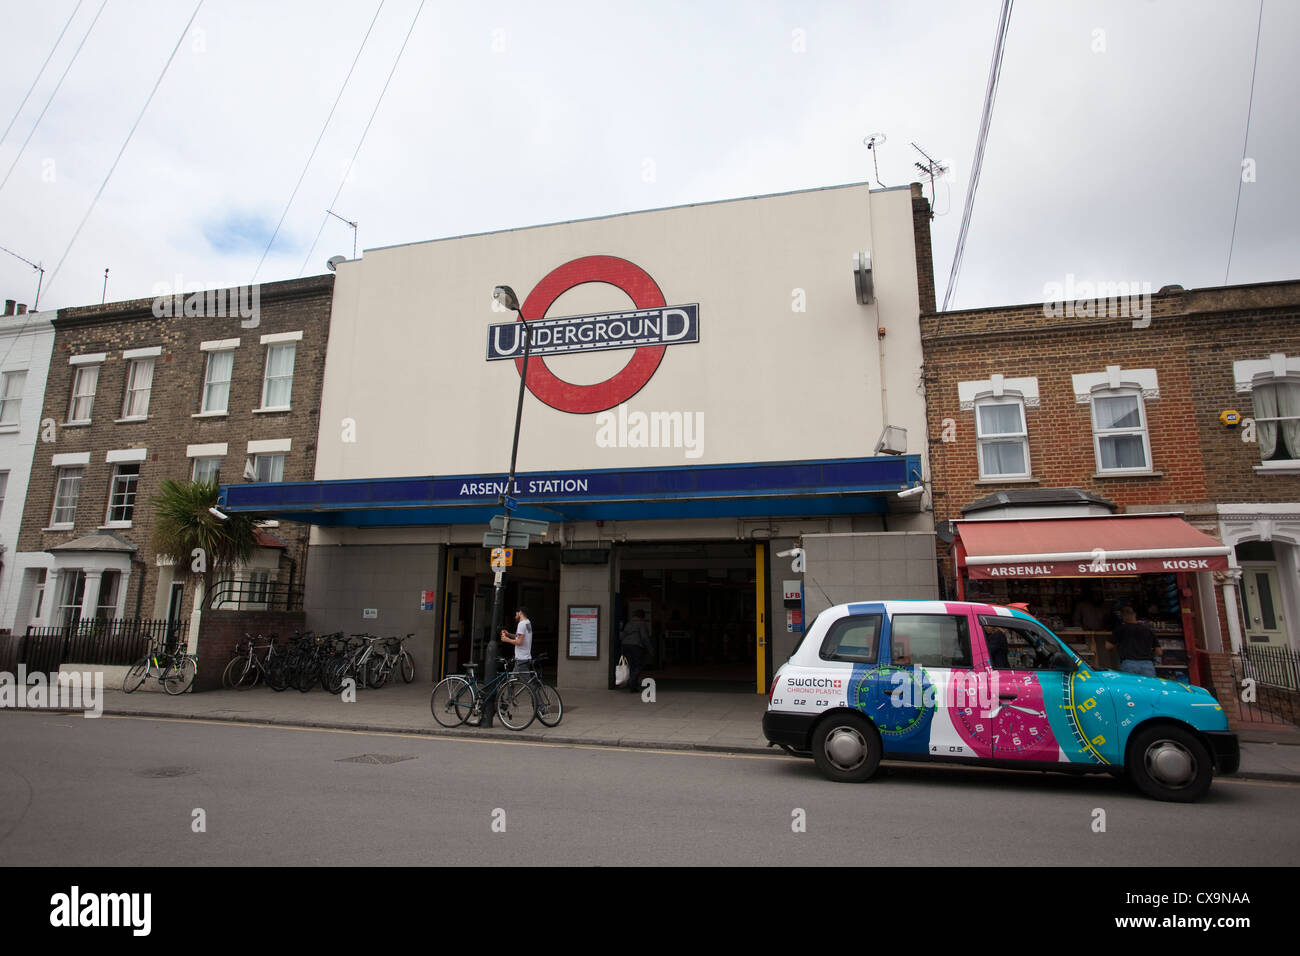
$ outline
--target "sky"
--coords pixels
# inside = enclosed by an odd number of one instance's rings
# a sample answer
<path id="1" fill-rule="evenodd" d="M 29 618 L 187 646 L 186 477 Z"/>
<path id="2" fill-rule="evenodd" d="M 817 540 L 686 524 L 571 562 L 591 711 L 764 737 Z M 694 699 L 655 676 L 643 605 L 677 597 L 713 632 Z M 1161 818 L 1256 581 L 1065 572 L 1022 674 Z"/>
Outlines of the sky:
<path id="1" fill-rule="evenodd" d="M 46 309 L 320 274 L 332 255 L 352 256 L 353 229 L 324 210 L 358 223 L 358 249 L 684 204 L 867 181 L 896 186 L 920 179 L 914 142 L 951 169 L 935 187 L 932 243 L 939 302 L 944 299 L 965 203 L 1000 8 L 999 0 L 903 2 L 756 0 L 435 3 L 430 0 L 203 0 L 142 0 L 0 0 L 5 41 L 0 100 L 0 297 L 33 303 L 39 273 L 10 252 L 45 267 L 39 306 Z M 1300 2 L 1265 0 L 1251 106 L 1259 0 L 1019 0 L 1014 5 L 981 175 L 952 309 L 1038 301 L 1065 281 L 1177 283 L 1187 288 L 1300 278 L 1300 178 L 1293 173 L 1300 142 L 1294 92 L 1300 88 Z M 875 169 L 863 139 L 883 133 Z"/>

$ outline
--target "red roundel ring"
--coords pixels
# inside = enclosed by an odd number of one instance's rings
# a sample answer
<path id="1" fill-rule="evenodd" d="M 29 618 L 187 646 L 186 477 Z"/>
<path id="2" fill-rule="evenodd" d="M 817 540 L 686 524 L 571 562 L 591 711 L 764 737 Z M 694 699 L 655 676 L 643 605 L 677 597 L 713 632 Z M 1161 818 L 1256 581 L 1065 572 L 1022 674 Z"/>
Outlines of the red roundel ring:
<path id="1" fill-rule="evenodd" d="M 636 347 L 632 357 L 624 368 L 603 382 L 590 385 L 579 385 L 564 381 L 551 372 L 542 356 L 531 356 L 525 386 L 542 402 L 561 411 L 577 414 L 592 414 L 618 406 L 636 394 L 655 373 L 663 357 L 666 345 Z M 618 287 L 631 298 L 637 309 L 659 308 L 667 304 L 662 292 L 649 274 L 632 262 L 613 256 L 596 255 L 575 259 L 554 269 L 541 280 L 523 303 L 521 312 L 531 320 L 544 318 L 547 310 L 566 291 L 585 283 L 602 282 Z M 523 358 L 514 360 L 517 368 L 523 375 Z"/>

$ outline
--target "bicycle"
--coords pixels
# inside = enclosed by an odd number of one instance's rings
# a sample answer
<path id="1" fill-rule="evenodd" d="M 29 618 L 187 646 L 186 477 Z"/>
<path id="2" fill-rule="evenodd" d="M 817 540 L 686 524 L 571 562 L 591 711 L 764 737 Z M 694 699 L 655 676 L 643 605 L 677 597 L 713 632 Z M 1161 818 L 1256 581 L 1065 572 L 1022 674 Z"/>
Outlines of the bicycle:
<path id="1" fill-rule="evenodd" d="M 229 661 L 223 673 L 222 684 L 224 688 L 244 690 L 254 686 L 263 678 L 274 687 L 270 679 L 269 664 L 276 656 L 275 648 L 276 636 L 272 634 L 267 644 L 256 643 L 263 638 L 260 634 L 255 639 L 251 634 L 245 633 L 246 641 L 236 647 L 236 656 Z M 255 651 L 260 647 L 268 648 L 266 660 L 259 658 Z M 276 689 L 283 690 L 288 685 L 280 684 Z"/>
<path id="2" fill-rule="evenodd" d="M 409 684 L 415 679 L 415 665 L 413 657 L 405 647 L 405 642 L 415 635 L 409 632 L 404 638 L 392 637 L 383 640 L 384 647 L 379 648 L 377 670 L 378 684 L 370 685 L 375 687 L 385 685 L 393 679 L 394 674 L 400 671 L 403 681 Z"/>
<path id="3" fill-rule="evenodd" d="M 562 719 L 563 709 L 562 700 L 556 688 L 543 680 L 536 666 L 548 659 L 548 655 L 543 654 L 536 657 L 531 661 L 532 667 L 525 671 L 515 671 L 519 679 L 530 685 L 536 699 L 537 707 L 536 717 L 546 727 L 556 727 Z"/>
<path id="4" fill-rule="evenodd" d="M 476 676 L 476 664 L 468 663 L 466 675 L 450 675 L 435 687 L 431 696 L 431 710 L 436 722 L 445 727 L 455 727 L 468 722 L 475 727 L 481 719 L 485 702 L 495 698 L 498 717 L 504 726 L 518 732 L 528 727 L 537 716 L 538 706 L 531 684 L 512 672 L 504 669 L 486 685 L 480 685 Z"/>
<path id="5" fill-rule="evenodd" d="M 138 689 L 156 669 L 156 678 L 169 695 L 179 695 L 189 690 L 197 672 L 197 655 L 184 654 L 177 651 L 167 651 L 162 644 L 153 644 L 148 655 L 132 665 L 123 681 L 123 692 L 131 693 Z"/>

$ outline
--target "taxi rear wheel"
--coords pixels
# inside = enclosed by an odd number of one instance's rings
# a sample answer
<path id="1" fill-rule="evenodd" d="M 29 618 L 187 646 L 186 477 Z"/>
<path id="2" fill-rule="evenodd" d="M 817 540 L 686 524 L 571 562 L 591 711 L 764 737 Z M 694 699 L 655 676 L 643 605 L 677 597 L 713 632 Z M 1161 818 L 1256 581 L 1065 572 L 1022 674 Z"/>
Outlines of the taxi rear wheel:
<path id="1" fill-rule="evenodd" d="M 879 734 L 869 721 L 858 715 L 846 712 L 833 714 L 822 720 L 815 729 L 812 742 L 812 755 L 818 769 L 829 779 L 839 782 L 864 782 L 876 772 L 882 756 L 882 748 Z"/>
<path id="2" fill-rule="evenodd" d="M 1177 726 L 1163 725 L 1144 729 L 1135 734 L 1128 752 L 1128 771 L 1133 784 L 1146 795 L 1155 799 L 1174 802 L 1193 802 L 1202 798 L 1210 787 L 1213 769 L 1210 753 L 1203 743 L 1191 732 Z"/>

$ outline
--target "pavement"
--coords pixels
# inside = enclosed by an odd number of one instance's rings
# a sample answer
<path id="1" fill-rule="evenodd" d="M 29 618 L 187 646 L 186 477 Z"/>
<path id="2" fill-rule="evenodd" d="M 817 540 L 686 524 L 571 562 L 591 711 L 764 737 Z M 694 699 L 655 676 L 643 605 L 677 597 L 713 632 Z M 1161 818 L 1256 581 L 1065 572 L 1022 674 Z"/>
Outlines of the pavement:
<path id="1" fill-rule="evenodd" d="M 143 689 L 129 695 L 116 688 L 106 672 L 103 709 L 105 715 L 192 719 L 375 732 L 543 741 L 568 744 L 739 753 L 772 753 L 760 726 L 766 703 L 765 695 L 730 692 L 657 689 L 652 703 L 629 691 L 562 689 L 563 719 L 556 728 L 545 728 L 538 722 L 518 733 L 497 725 L 492 728 L 443 728 L 434 721 L 428 705 L 433 683 L 420 681 L 358 691 L 351 703 L 317 688 L 305 694 L 292 689 L 277 693 L 265 687 L 190 693 L 174 697 Z M 1300 782 L 1300 730 L 1285 724 L 1270 728 L 1254 727 L 1238 729 L 1242 749 L 1239 777 Z"/>

